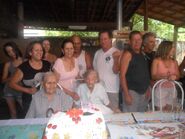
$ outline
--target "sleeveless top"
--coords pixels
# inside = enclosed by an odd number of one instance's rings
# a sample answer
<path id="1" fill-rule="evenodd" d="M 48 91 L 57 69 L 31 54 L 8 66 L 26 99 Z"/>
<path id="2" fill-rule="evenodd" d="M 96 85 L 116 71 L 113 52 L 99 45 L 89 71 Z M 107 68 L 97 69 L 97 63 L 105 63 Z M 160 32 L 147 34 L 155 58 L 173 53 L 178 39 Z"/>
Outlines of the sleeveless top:
<path id="1" fill-rule="evenodd" d="M 126 78 L 128 87 L 129 90 L 133 90 L 137 92 L 139 94 L 144 94 L 149 86 L 150 82 L 150 77 L 148 69 L 148 64 L 146 59 L 143 54 L 139 53 L 141 54 L 134 53 L 133 50 L 129 50 L 131 53 L 132 54 L 132 58 L 129 64 L 128 69 L 126 74 Z"/>
<path id="2" fill-rule="evenodd" d="M 75 67 L 70 71 L 66 71 L 64 66 L 63 61 L 61 58 L 58 58 L 55 63 L 53 67 L 53 69 L 54 69 L 60 74 L 59 83 L 62 86 L 67 89 L 71 91 L 75 91 L 77 86 L 76 85 L 76 77 L 78 76 L 79 70 L 78 64 L 76 58 L 75 61 Z"/>
<path id="3" fill-rule="evenodd" d="M 158 63 L 158 67 L 157 74 L 161 75 L 159 74 L 165 74 L 169 73 L 172 74 L 176 74 L 176 71 L 175 68 L 176 70 L 175 66 L 176 66 L 174 63 L 170 63 L 172 64 L 168 67 L 166 67 L 163 61 L 164 60 L 160 60 Z"/>
<path id="4" fill-rule="evenodd" d="M 5 98 L 7 96 L 14 97 L 12 96 L 17 97 L 21 97 L 21 93 L 20 92 L 13 89 L 8 86 L 8 83 L 6 83 L 4 89 L 3 88 Z M 8 73 L 9 75 L 7 76 L 11 77 L 14 73 L 15 72 L 17 67 L 14 66 L 12 61 L 8 62 L 10 63 L 10 65 L 8 69 Z"/>
<path id="5" fill-rule="evenodd" d="M 10 74 L 10 76 L 12 76 L 14 72 L 15 72 L 17 67 L 14 66 L 12 61 L 10 61 L 10 65 L 8 71 Z"/>
<path id="6" fill-rule="evenodd" d="M 87 70 L 86 65 L 85 56 L 85 52 L 86 51 L 82 50 L 80 55 L 76 58 L 78 62 L 79 69 L 79 73 L 82 78 L 83 76 L 83 75 L 86 71 Z"/>
<path id="7" fill-rule="evenodd" d="M 159 75 L 166 75 L 170 73 L 171 74 L 175 74 L 176 76 L 176 70 L 174 69 L 176 69 L 175 65 L 176 66 L 173 61 L 173 63 L 170 63 L 172 64 L 168 67 L 166 67 L 163 60 L 161 60 L 158 62 L 158 66 L 157 73 Z M 165 82 L 161 85 L 163 86 L 161 87 L 170 88 L 174 86 L 169 82 Z"/>
<path id="8" fill-rule="evenodd" d="M 76 58 L 75 61 L 75 67 L 70 71 L 66 71 L 64 66 L 63 61 L 61 58 L 58 58 L 55 62 L 54 66 L 53 64 L 53 69 L 55 69 L 60 75 L 59 81 L 58 83 L 63 87 L 71 91 L 75 91 L 77 87 L 77 83 L 76 78 L 78 76 L 79 70 L 78 64 Z M 64 100 L 63 103 L 63 110 L 66 111 L 72 108 L 73 102 L 73 98 L 65 93 L 63 95 Z"/>

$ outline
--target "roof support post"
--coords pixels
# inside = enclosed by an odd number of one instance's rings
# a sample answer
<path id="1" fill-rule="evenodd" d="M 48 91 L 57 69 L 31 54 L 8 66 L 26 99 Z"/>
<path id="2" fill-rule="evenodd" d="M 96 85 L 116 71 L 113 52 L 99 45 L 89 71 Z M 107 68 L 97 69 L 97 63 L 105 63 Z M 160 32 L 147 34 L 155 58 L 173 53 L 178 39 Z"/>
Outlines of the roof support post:
<path id="1" fill-rule="evenodd" d="M 18 36 L 19 38 L 23 38 L 24 36 L 23 32 L 24 30 L 24 23 L 23 25 L 24 17 L 24 10 L 23 3 L 22 2 L 18 2 L 18 6 L 17 4 L 18 8 L 18 14 L 17 12 L 18 18 Z"/>
<path id="2" fill-rule="evenodd" d="M 144 0 L 144 31 L 148 31 L 148 0 Z"/>
<path id="3" fill-rule="evenodd" d="M 122 11 L 123 4 L 123 0 L 117 0 L 117 29 L 120 30 L 122 29 L 122 15 L 123 9 Z"/>
<path id="4" fill-rule="evenodd" d="M 176 26 L 174 26 L 174 32 L 173 39 L 175 47 L 176 47 L 177 42 L 178 38 L 177 40 L 178 32 L 178 27 Z"/>
<path id="5" fill-rule="evenodd" d="M 177 39 L 178 33 L 178 27 L 174 25 L 174 35 L 173 33 L 174 37 L 173 35 L 173 40 L 175 48 L 177 47 L 177 45 L 178 37 Z M 176 52 L 177 52 L 177 51 L 176 50 Z"/>

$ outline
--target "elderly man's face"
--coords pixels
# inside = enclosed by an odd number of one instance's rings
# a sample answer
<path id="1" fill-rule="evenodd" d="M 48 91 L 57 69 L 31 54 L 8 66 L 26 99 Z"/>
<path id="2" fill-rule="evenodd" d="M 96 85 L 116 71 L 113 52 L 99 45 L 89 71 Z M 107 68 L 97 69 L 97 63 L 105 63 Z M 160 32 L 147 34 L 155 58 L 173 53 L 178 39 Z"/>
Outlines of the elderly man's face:
<path id="1" fill-rule="evenodd" d="M 44 90 L 45 88 L 45 93 L 52 94 L 56 92 L 57 84 L 57 80 L 55 76 L 50 76 L 46 78 L 43 84 Z"/>
<path id="2" fill-rule="evenodd" d="M 78 37 L 74 37 L 73 40 L 74 46 L 74 50 L 76 53 L 81 52 L 82 47 L 82 43 L 80 38 Z"/>
<path id="3" fill-rule="evenodd" d="M 153 51 L 154 48 L 156 44 L 156 41 L 155 37 L 151 36 L 148 38 L 148 40 L 145 45 L 147 45 L 144 47 L 149 47 L 147 48 L 151 51 Z"/>

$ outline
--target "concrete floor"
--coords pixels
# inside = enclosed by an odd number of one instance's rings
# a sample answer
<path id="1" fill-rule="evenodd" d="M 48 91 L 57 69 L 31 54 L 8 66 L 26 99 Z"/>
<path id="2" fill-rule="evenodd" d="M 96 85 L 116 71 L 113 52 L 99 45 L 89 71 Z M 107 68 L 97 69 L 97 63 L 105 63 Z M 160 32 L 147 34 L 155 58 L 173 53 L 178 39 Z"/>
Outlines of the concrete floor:
<path id="1" fill-rule="evenodd" d="M 5 99 L 1 98 L 0 101 L 0 120 L 5 119 L 9 119 L 10 117 L 10 116 L 7 104 Z"/>

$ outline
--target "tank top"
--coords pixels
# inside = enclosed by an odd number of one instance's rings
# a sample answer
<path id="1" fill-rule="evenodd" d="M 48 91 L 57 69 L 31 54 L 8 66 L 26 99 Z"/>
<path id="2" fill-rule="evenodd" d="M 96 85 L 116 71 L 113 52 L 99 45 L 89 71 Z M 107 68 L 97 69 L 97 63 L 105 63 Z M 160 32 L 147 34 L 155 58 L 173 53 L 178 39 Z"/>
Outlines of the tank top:
<path id="1" fill-rule="evenodd" d="M 66 71 L 64 66 L 63 61 L 61 58 L 58 58 L 55 62 L 54 67 L 53 65 L 53 69 L 54 69 L 60 74 L 59 83 L 61 86 L 71 91 L 75 91 L 77 87 L 77 83 L 76 78 L 79 72 L 79 69 L 78 64 L 76 58 L 75 61 L 75 67 L 70 71 Z M 73 102 L 73 101 L 72 97 L 68 95 L 65 93 L 64 92 L 63 98 L 64 102 L 63 100 L 64 107 L 63 108 L 64 110 L 68 110 L 72 108 Z"/>
<path id="2" fill-rule="evenodd" d="M 149 86 L 150 81 L 150 77 L 149 75 L 147 59 L 144 56 L 144 55 L 140 53 L 141 54 L 134 53 L 132 50 L 128 50 L 131 52 L 132 56 L 132 58 L 129 64 L 128 69 L 126 74 L 126 78 L 128 87 L 129 90 L 133 90 L 135 91 L 139 94 L 144 94 Z"/>
<path id="3" fill-rule="evenodd" d="M 7 96 L 16 97 L 20 97 L 21 95 L 21 93 L 20 92 L 15 90 L 15 89 L 10 88 L 8 85 L 8 83 L 6 83 L 4 89 L 3 88 L 5 98 Z M 9 75 L 7 76 L 11 77 L 14 73 L 15 72 L 17 67 L 14 66 L 12 61 L 10 61 L 10 64 L 8 69 L 8 73 Z"/>
<path id="4" fill-rule="evenodd" d="M 83 75 L 86 71 L 86 66 L 85 55 L 85 51 L 83 50 L 82 49 L 81 53 L 77 58 L 77 60 L 79 68 L 79 73 L 82 78 L 83 76 Z"/>
<path id="5" fill-rule="evenodd" d="M 168 67 L 166 67 L 164 61 L 163 60 L 159 60 L 158 65 L 157 74 L 159 75 L 163 75 L 172 74 L 176 75 L 176 69 L 175 71 L 176 67 L 175 62 L 171 62 L 171 65 Z M 170 82 L 164 82 L 162 85 L 162 87 L 167 88 L 173 88 L 173 84 Z"/>
<path id="6" fill-rule="evenodd" d="M 70 71 L 66 71 L 64 66 L 63 61 L 61 58 L 58 58 L 55 63 L 53 67 L 57 72 L 61 75 L 59 79 L 59 84 L 64 87 L 70 90 L 71 91 L 75 91 L 77 86 L 76 76 L 77 78 L 79 71 L 77 60 L 75 58 L 75 67 Z"/>
<path id="7" fill-rule="evenodd" d="M 14 66 L 12 61 L 10 61 L 10 65 L 8 71 L 10 74 L 10 76 L 12 76 L 14 72 L 15 72 L 17 67 Z"/>

